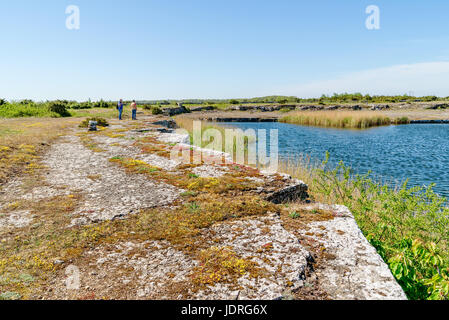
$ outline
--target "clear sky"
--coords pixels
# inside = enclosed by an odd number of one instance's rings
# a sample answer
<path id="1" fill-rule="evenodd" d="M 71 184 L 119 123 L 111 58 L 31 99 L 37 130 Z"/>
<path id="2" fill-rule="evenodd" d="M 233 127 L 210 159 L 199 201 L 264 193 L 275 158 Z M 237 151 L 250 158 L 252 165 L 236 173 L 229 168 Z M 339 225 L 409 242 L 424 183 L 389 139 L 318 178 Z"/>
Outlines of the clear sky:
<path id="1" fill-rule="evenodd" d="M 302 1 L 298 0 L 126 0 L 1 0 L 0 5 L 0 97 L 11 99 L 29 98 L 39 100 L 64 98 L 81 100 L 92 99 L 238 98 L 280 94 L 308 97 L 337 92 L 358 92 L 376 94 L 404 94 L 449 96 L 449 1 L 445 0 L 337 0 Z M 380 30 L 368 30 L 364 24 L 368 16 L 365 11 L 368 5 L 377 5 L 380 10 Z M 80 30 L 66 29 L 66 8 L 70 4 L 80 8 Z"/>

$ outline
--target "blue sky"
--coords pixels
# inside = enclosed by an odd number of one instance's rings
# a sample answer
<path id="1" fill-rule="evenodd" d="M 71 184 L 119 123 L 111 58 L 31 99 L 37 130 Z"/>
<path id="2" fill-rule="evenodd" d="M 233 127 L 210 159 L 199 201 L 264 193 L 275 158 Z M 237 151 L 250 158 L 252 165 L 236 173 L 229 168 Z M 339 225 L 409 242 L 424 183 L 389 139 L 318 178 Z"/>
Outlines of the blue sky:
<path id="1" fill-rule="evenodd" d="M 9 99 L 31 98 L 37 100 L 64 98 L 71 99 L 117 99 L 214 98 L 249 97 L 280 94 L 308 97 L 337 92 L 358 92 L 380 94 L 449 95 L 449 25 L 448 20 L 449 2 L 445 0 L 414 1 L 410 0 L 368 1 L 358 0 L 322 1 L 278 0 L 274 1 L 252 0 L 68 0 L 6 0 L 0 2 L 0 72 L 0 96 Z M 365 10 L 368 5 L 377 5 L 380 9 L 380 30 L 368 30 L 365 26 L 366 15 Z M 68 15 L 64 12 L 68 5 L 77 5 L 80 9 L 80 30 L 68 30 L 65 23 Z"/>

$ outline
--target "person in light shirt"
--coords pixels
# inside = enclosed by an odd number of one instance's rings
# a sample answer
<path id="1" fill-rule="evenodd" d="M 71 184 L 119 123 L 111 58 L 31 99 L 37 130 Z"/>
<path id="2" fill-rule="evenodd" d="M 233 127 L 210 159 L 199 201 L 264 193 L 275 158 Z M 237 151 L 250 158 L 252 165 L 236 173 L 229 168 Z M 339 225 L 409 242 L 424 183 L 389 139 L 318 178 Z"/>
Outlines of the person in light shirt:
<path id="1" fill-rule="evenodd" d="M 134 99 L 131 105 L 132 113 L 132 120 L 137 120 L 137 105 L 135 100 Z"/>

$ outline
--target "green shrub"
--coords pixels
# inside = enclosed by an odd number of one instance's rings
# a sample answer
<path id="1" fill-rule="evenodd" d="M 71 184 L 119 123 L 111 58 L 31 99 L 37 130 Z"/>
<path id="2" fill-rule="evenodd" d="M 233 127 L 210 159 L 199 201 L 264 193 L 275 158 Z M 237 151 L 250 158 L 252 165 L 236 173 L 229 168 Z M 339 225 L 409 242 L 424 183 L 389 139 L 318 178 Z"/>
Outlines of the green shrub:
<path id="1" fill-rule="evenodd" d="M 107 102 L 102 99 L 101 100 L 93 103 L 92 106 L 92 107 L 97 108 L 110 108 L 114 106 L 114 103 L 110 102 Z"/>
<path id="2" fill-rule="evenodd" d="M 48 110 L 53 113 L 55 113 L 63 117 L 71 116 L 70 115 L 70 114 L 67 110 L 67 106 L 64 102 L 60 101 L 53 101 L 48 103 Z"/>
<path id="3" fill-rule="evenodd" d="M 151 109 L 151 113 L 154 115 L 158 115 L 163 113 L 161 108 L 158 106 L 153 107 Z"/>
<path id="4" fill-rule="evenodd" d="M 8 103 L 4 105 L 0 108 L 0 117 L 5 118 L 35 117 L 53 117 L 70 116 L 70 113 L 64 111 L 65 106 L 57 102 L 36 103 L 28 101 L 27 105 L 23 102 L 16 102 Z M 62 113 L 55 112 L 57 111 L 62 112 Z"/>
<path id="5" fill-rule="evenodd" d="M 231 99 L 229 102 L 229 103 L 234 105 L 239 104 L 239 101 L 235 99 Z"/>
<path id="6" fill-rule="evenodd" d="M 68 108 L 76 110 L 85 109 L 89 109 L 93 107 L 92 103 L 88 102 L 84 102 L 80 103 L 76 102 L 72 102 L 68 107 Z"/>
<path id="7" fill-rule="evenodd" d="M 27 99 L 23 99 L 25 100 L 22 100 L 18 103 L 21 105 L 33 105 L 35 104 L 33 100 Z"/>
<path id="8" fill-rule="evenodd" d="M 301 217 L 300 214 L 295 211 L 296 212 L 292 212 L 289 216 L 291 217 L 289 218 L 296 219 L 297 219 Z"/>
<path id="9" fill-rule="evenodd" d="M 108 127 L 109 125 L 109 124 L 106 119 L 99 117 L 92 117 L 94 118 L 89 118 L 84 120 L 79 126 L 81 128 L 87 128 L 89 123 L 89 121 L 96 121 L 98 126 L 104 127 Z"/>
<path id="10" fill-rule="evenodd" d="M 402 124 L 408 124 L 410 123 L 410 119 L 409 121 L 408 117 L 399 117 L 401 118 L 396 118 L 392 120 L 392 123 L 397 125 Z"/>
<path id="11" fill-rule="evenodd" d="M 8 104 L 6 103 L 8 102 L 4 99 L 0 99 L 0 106 Z"/>

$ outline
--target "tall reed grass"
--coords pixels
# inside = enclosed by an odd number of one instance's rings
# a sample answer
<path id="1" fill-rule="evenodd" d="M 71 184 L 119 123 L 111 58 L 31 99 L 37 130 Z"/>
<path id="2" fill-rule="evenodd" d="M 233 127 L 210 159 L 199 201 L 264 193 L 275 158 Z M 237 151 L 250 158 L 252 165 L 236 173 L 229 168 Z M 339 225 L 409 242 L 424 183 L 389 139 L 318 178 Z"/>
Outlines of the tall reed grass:
<path id="1" fill-rule="evenodd" d="M 337 128 L 360 129 L 364 129 L 377 126 L 381 126 L 393 124 L 404 124 L 409 122 L 407 118 L 403 118 L 391 119 L 383 114 L 378 112 L 362 111 L 300 111 L 288 114 L 280 119 L 281 122 L 310 126 L 329 127 Z"/>

